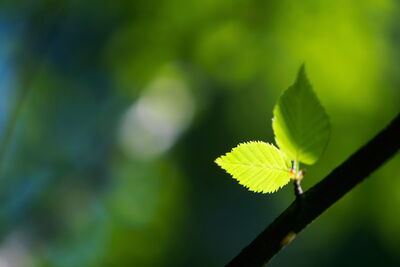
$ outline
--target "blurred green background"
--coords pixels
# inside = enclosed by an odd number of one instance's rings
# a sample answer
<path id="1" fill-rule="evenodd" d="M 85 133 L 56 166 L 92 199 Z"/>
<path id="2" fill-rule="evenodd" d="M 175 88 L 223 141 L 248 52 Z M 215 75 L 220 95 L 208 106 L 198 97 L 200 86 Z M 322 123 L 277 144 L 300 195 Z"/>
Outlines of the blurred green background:
<path id="1" fill-rule="evenodd" d="M 158 1 L 144 0 L 84 1 L 44 0 L 28 1 L 8 0 L 0 3 L 0 267 L 62 266 L 220 266 L 226 263 L 246 245 L 294 199 L 291 184 L 274 194 L 255 194 L 240 186 L 213 162 L 215 158 L 227 152 L 240 142 L 255 140 L 273 142 L 271 123 L 273 106 L 281 92 L 291 84 L 301 63 L 306 62 L 309 77 L 317 94 L 330 116 L 332 127 L 331 140 L 322 158 L 315 166 L 308 167 L 303 189 L 311 187 L 385 126 L 400 110 L 400 2 L 393 0 L 344 1 L 292 0 L 180 0 Z M 400 159 L 398 155 L 319 218 L 273 260 L 269 266 L 400 266 Z"/>

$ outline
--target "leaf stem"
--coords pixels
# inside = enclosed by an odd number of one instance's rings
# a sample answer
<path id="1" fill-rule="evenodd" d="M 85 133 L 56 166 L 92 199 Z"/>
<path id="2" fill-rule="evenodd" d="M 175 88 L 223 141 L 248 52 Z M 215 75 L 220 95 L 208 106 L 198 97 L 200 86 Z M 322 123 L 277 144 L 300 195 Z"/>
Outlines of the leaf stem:
<path id="1" fill-rule="evenodd" d="M 298 175 L 300 166 L 299 167 L 300 163 L 298 161 L 294 160 L 293 163 L 293 168 L 295 172 L 296 176 Z"/>
<path id="2" fill-rule="evenodd" d="M 295 175 L 294 184 L 294 191 L 297 198 L 301 196 L 303 193 L 303 191 L 301 185 L 301 179 L 303 178 L 301 173 L 300 172 L 300 164 L 298 161 L 294 160 L 293 162 L 293 166 L 292 167 L 294 171 Z"/>

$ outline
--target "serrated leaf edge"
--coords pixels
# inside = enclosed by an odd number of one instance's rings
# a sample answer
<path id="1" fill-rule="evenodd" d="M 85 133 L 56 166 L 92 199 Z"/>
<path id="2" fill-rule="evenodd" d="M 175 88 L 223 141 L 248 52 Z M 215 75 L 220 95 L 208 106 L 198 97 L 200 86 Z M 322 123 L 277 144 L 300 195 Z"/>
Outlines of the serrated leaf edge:
<path id="1" fill-rule="evenodd" d="M 281 150 L 273 144 L 271 143 L 260 141 L 247 141 L 245 142 L 239 143 L 236 147 L 232 148 L 230 152 L 228 152 L 224 155 L 221 156 L 214 160 L 215 163 L 228 174 L 234 178 L 239 184 L 246 188 L 250 191 L 256 193 L 273 193 L 277 191 L 286 185 L 290 182 L 290 179 L 287 180 L 287 183 L 281 185 L 274 190 L 269 190 L 271 191 L 265 190 L 255 190 L 250 188 L 250 186 L 245 185 L 237 176 L 230 173 L 224 168 L 222 166 L 219 162 L 222 158 L 227 157 L 231 154 L 232 154 L 233 150 L 238 148 L 243 145 L 247 145 L 253 143 L 266 144 L 271 146 L 279 152 L 280 156 L 282 156 L 281 154 L 285 155 L 287 158 L 287 155 Z M 289 175 L 290 167 L 288 170 L 276 169 L 275 170 L 283 172 L 287 172 L 289 177 Z"/>

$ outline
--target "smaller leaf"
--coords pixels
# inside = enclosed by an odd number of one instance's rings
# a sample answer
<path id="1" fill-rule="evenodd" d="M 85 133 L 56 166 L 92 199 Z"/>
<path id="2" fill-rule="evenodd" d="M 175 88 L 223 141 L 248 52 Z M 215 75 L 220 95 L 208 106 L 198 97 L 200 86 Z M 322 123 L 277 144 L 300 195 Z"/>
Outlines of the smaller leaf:
<path id="1" fill-rule="evenodd" d="M 246 142 L 248 143 L 243 143 L 232 149 L 232 151 L 223 156 L 222 156 L 215 160 L 216 163 L 230 174 L 241 184 L 250 190 L 255 192 L 270 193 L 274 192 L 286 184 L 290 181 L 290 175 L 289 171 L 291 167 L 291 162 L 286 155 L 277 148 L 274 145 L 262 142 Z"/>

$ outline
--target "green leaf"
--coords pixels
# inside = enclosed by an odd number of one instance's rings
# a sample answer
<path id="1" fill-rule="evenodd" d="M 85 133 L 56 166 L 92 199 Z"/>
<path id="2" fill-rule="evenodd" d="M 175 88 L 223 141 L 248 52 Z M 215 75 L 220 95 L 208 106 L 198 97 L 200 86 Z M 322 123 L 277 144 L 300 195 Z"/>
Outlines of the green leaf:
<path id="1" fill-rule="evenodd" d="M 286 184 L 290 181 L 290 173 L 291 163 L 284 153 L 283 153 L 277 148 L 274 145 L 262 142 L 249 142 L 240 144 L 229 153 L 216 159 L 215 161 L 220 167 L 224 169 L 235 178 L 238 182 L 246 187 L 250 190 L 256 192 L 270 193 L 274 192 Z"/>
<path id="2" fill-rule="evenodd" d="M 287 89 L 280 98 L 274 109 L 273 129 L 275 134 L 275 139 L 280 149 L 289 156 L 290 159 L 302 162 L 309 165 L 313 164 L 319 159 L 327 144 L 330 136 L 330 129 L 329 118 L 312 89 L 312 87 L 307 78 L 304 65 L 303 63 L 298 73 L 297 79 L 294 84 Z"/>

